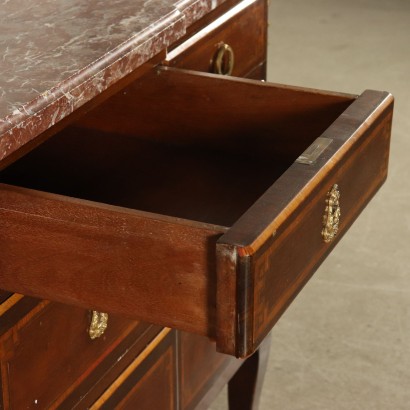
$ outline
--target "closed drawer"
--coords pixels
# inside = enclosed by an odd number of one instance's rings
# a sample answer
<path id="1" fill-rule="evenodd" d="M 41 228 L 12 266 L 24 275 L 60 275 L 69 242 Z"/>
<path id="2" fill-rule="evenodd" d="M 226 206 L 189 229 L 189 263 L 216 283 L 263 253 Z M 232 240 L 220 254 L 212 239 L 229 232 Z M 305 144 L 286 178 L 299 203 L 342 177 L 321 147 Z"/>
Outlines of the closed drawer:
<path id="1" fill-rule="evenodd" d="M 0 262 L 0 281 L 5 289 L 104 311 L 113 312 L 215 338 L 219 351 L 245 357 L 253 351 L 386 179 L 393 100 L 389 93 L 368 90 L 356 96 L 285 86 L 167 68 L 159 68 L 135 83 L 4 171 L 0 191 L 0 241 L 3 255 Z M 336 237 L 328 242 L 336 221 L 337 200 L 329 207 L 330 194 L 335 184 L 339 188 L 341 216 Z M 327 219 L 327 237 L 325 233 L 324 215 Z"/>
<path id="2" fill-rule="evenodd" d="M 267 5 L 265 0 L 246 0 L 237 5 L 230 10 L 190 37 L 184 42 L 168 52 L 164 64 L 180 68 L 222 74 L 228 74 L 239 77 L 246 77 L 257 67 L 264 64 L 266 60 Z"/>
<path id="3" fill-rule="evenodd" d="M 30 311 L 6 334 L 2 336 L 2 356 L 1 354 L 3 406 L 10 409 L 65 408 L 72 409 L 89 394 L 88 389 L 98 382 L 102 388 L 107 387 L 115 378 L 115 374 L 112 370 L 115 366 L 124 367 L 128 359 L 124 359 L 124 364 L 119 363 L 129 351 L 139 352 L 146 342 L 147 335 L 152 335 L 153 331 L 152 326 L 113 315 L 109 318 L 108 328 L 99 339 L 91 340 L 88 334 L 90 319 L 89 312 L 81 308 L 43 301 Z M 11 298 L 23 302 L 17 294 Z M 111 371 L 114 375 L 110 376 Z"/>
<path id="4" fill-rule="evenodd" d="M 184 410 L 192 410 L 198 408 L 204 408 L 209 401 L 209 397 L 218 393 L 223 387 L 226 381 L 230 380 L 244 362 L 245 361 L 233 357 L 216 352 L 215 343 L 206 338 L 192 334 L 183 332 L 179 332 L 178 344 L 179 352 L 179 377 L 180 407 Z"/>
<path id="5" fill-rule="evenodd" d="M 153 409 L 170 410 L 177 409 L 176 382 L 176 357 L 175 352 L 176 348 L 175 333 L 168 329 L 163 329 L 154 340 L 150 342 L 139 356 L 132 362 L 116 380 L 99 398 L 90 408 L 90 410 L 109 410 L 114 409 L 123 410 L 130 409 L 149 410 Z"/>

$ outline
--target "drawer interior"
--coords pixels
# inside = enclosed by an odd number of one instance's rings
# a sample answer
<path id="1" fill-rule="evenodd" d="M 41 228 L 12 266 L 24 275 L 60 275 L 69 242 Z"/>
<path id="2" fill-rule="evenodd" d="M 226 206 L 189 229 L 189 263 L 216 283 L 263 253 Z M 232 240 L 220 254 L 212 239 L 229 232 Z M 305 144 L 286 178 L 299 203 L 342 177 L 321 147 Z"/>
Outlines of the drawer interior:
<path id="1" fill-rule="evenodd" d="M 215 150 L 203 143 L 188 145 L 149 141 L 138 138 L 130 138 L 109 133 L 91 131 L 78 128 L 71 128 L 56 136 L 4 171 L 1 178 L 2 182 L 34 189 L 166 215 L 226 226 L 230 226 L 272 183 L 293 160 L 290 156 L 279 161 L 259 160 L 258 156 L 250 155 L 236 155 L 224 150 Z"/>
<path id="2" fill-rule="evenodd" d="M 164 68 L 160 75 L 153 73 L 129 87 L 10 166 L 1 173 L 0 180 L 5 183 L 129 208 L 230 227 L 297 158 L 345 109 L 354 100 L 354 96 L 319 92 L 238 79 L 234 80 Z"/>

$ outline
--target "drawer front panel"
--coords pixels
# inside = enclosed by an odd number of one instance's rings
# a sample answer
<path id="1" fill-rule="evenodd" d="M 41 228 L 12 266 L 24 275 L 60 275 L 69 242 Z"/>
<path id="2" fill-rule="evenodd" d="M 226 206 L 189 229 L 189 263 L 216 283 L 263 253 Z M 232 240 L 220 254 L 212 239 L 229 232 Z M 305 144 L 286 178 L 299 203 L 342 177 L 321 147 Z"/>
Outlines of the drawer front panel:
<path id="1" fill-rule="evenodd" d="M 91 379 L 98 380 L 102 374 L 97 374 L 99 368 L 113 366 L 129 347 L 120 344 L 128 337 L 130 345 L 144 333 L 150 326 L 110 315 L 107 329 L 99 339 L 91 340 L 88 334 L 90 315 L 86 310 L 56 303 L 48 303 L 38 313 L 11 335 L 11 339 L 2 346 L 7 346 L 7 355 L 2 366 L 7 368 L 7 383 L 3 378 L 3 384 L 8 385 L 7 394 L 7 400 L 13 408 L 48 408 L 52 404 L 56 405 L 87 379 Z M 86 381 L 92 384 L 92 380 Z"/>
<path id="2" fill-rule="evenodd" d="M 168 53 L 165 64 L 180 68 L 206 72 L 214 72 L 218 53 L 222 44 L 228 44 L 233 51 L 233 70 L 231 75 L 239 77 L 247 76 L 251 71 L 266 60 L 266 20 L 267 6 L 265 0 L 246 0 L 233 8 L 183 43 Z M 226 51 L 223 60 L 224 70 L 227 70 L 229 56 Z"/>
<path id="3" fill-rule="evenodd" d="M 347 230 L 386 179 L 388 162 L 392 114 L 392 97 L 368 91 L 346 110 L 322 136 L 330 140 L 330 144 L 313 165 L 294 163 L 290 168 L 244 216 L 220 241 L 220 262 L 231 268 L 231 272 L 236 272 L 238 276 L 235 313 L 238 319 L 236 355 L 245 356 L 254 351 L 317 268 Z M 340 195 L 341 220 L 337 237 L 327 244 L 322 235 L 324 217 L 328 193 L 335 184 L 339 185 Z M 218 291 L 220 305 L 224 299 L 224 319 L 220 319 L 221 327 L 226 326 L 226 297 L 221 276 Z M 237 258 L 235 263 L 227 261 L 225 254 L 230 251 Z M 256 236 L 258 225 L 266 227 Z M 231 242 L 230 248 L 222 242 Z M 249 228 L 252 222 L 253 227 L 249 236 Z"/>
<path id="4" fill-rule="evenodd" d="M 179 334 L 180 380 L 180 388 L 181 408 L 185 410 L 195 409 L 198 404 L 204 396 L 218 381 L 219 376 L 227 371 L 228 375 L 233 375 L 243 362 L 237 359 L 216 352 L 216 347 L 215 343 L 204 337 L 182 332 Z M 226 377 L 225 380 L 230 378 Z"/>
<path id="5" fill-rule="evenodd" d="M 253 326 L 254 344 L 258 345 L 270 329 L 323 260 L 340 239 L 385 180 L 387 172 L 390 132 L 390 119 L 386 119 L 375 126 L 366 140 L 350 154 L 341 160 L 306 198 L 300 209 L 296 210 L 291 222 L 278 231 L 278 235 L 251 258 L 251 269 L 255 271 L 254 282 L 254 321 Z M 339 186 L 341 215 L 339 231 L 333 242 L 326 244 L 322 237 L 323 221 L 328 194 L 334 183 Z M 301 163 L 297 168 L 304 168 Z"/>
<path id="6" fill-rule="evenodd" d="M 135 360 L 91 407 L 91 410 L 109 410 L 113 409 L 124 410 L 149 410 L 153 409 L 170 410 L 176 409 L 176 369 L 175 365 L 176 361 L 175 352 L 176 347 L 175 336 L 175 332 L 170 331 L 170 329 L 164 329 L 146 348 Z"/>

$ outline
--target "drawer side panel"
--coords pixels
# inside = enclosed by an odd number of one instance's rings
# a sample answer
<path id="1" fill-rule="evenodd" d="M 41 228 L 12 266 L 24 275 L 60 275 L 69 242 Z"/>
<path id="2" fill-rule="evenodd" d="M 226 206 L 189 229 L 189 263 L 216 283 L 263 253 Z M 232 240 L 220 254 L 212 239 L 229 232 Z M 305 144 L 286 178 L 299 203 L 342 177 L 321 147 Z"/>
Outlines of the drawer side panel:
<path id="1" fill-rule="evenodd" d="M 189 331 L 205 335 L 211 334 L 214 312 L 215 284 L 210 273 L 215 271 L 215 242 L 224 229 L 216 226 L 163 217 L 153 218 L 139 212 L 6 185 L 0 185 L 0 192 L 0 247 L 2 254 L 0 265 L 0 280 L 4 289 L 29 295 L 110 313 L 116 313 L 152 323 L 177 327 Z"/>

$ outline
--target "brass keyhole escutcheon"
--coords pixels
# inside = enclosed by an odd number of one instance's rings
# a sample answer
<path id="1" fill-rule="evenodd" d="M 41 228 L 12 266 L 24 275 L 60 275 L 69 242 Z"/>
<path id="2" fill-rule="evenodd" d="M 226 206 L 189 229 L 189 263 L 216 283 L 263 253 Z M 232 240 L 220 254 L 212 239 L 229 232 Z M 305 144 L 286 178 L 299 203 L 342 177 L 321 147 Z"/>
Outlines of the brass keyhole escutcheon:
<path id="1" fill-rule="evenodd" d="M 88 332 L 89 333 L 89 337 L 93 340 L 102 336 L 104 333 L 107 327 L 108 323 L 108 314 L 106 313 L 96 311 L 92 311 L 92 315 L 90 325 Z"/>
<path id="2" fill-rule="evenodd" d="M 338 185 L 334 184 L 328 193 L 326 199 L 326 204 L 325 211 L 323 217 L 323 224 L 322 235 L 324 242 L 329 243 L 335 238 L 338 233 L 341 213 L 339 201 L 340 197 L 340 191 Z"/>
<path id="3" fill-rule="evenodd" d="M 214 70 L 213 68 L 214 73 L 224 75 L 231 75 L 233 71 L 234 65 L 234 53 L 232 48 L 228 44 L 224 43 L 219 43 L 218 48 L 214 62 Z"/>

